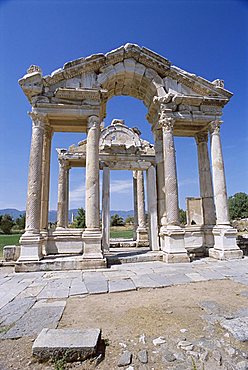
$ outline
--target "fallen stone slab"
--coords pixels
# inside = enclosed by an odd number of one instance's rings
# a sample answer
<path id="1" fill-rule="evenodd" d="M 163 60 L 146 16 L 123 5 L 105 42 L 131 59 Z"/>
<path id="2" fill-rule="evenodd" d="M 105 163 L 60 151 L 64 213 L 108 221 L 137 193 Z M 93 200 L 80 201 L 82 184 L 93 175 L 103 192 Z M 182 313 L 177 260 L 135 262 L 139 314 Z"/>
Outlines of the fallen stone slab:
<path id="1" fill-rule="evenodd" d="M 19 338 L 25 336 L 32 336 L 36 335 L 44 328 L 56 328 L 59 321 L 63 313 L 67 301 L 59 301 L 49 302 L 39 301 L 16 322 L 14 326 L 9 329 L 1 338 L 4 339 L 14 339 Z"/>
<path id="2" fill-rule="evenodd" d="M 96 355 L 99 342 L 101 338 L 101 329 L 87 329 L 83 330 L 79 329 L 54 329 L 44 328 L 38 336 L 35 341 L 32 347 L 32 354 L 38 358 L 43 361 L 53 358 L 57 359 L 62 358 L 66 361 L 70 362 L 77 361 L 82 361 L 88 358 Z"/>
<path id="3" fill-rule="evenodd" d="M 220 325 L 227 330 L 238 340 L 243 342 L 248 341 L 248 317 L 240 317 L 242 318 L 237 318 L 228 320 L 224 320 L 226 319 L 220 321 Z"/>

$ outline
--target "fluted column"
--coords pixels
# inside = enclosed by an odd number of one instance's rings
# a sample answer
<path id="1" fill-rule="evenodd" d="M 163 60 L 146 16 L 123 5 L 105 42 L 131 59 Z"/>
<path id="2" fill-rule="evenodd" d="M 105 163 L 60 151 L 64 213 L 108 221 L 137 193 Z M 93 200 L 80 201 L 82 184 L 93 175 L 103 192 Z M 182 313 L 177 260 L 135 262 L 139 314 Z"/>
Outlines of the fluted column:
<path id="1" fill-rule="evenodd" d="M 154 149 L 155 147 L 156 167 L 156 175 L 157 193 L 157 197 L 158 219 L 158 223 L 160 227 L 162 226 L 166 226 L 167 222 L 166 216 L 165 197 L 165 178 L 164 169 L 163 146 L 163 135 L 162 130 L 161 128 L 154 131 L 154 138 L 155 142 Z"/>
<path id="2" fill-rule="evenodd" d="M 147 199 L 148 207 L 149 229 L 149 234 L 150 246 L 151 250 L 155 251 L 159 250 L 158 229 L 157 208 L 157 198 L 156 177 L 156 170 L 155 168 L 152 164 L 147 171 Z"/>
<path id="3" fill-rule="evenodd" d="M 137 240 L 137 236 L 138 218 L 137 200 L 137 171 L 133 171 L 133 197 L 134 215 L 134 222 L 133 239 L 136 240 Z"/>
<path id="4" fill-rule="evenodd" d="M 89 230 L 99 230 L 100 226 L 99 193 L 99 145 L 100 123 L 99 117 L 95 116 L 90 116 L 88 122 L 87 146 L 86 149 L 86 228 Z"/>
<path id="5" fill-rule="evenodd" d="M 228 205 L 224 167 L 223 157 L 221 144 L 220 133 L 220 126 L 222 121 L 217 120 L 212 122 L 210 126 L 211 144 L 212 169 L 213 181 L 214 195 L 216 211 L 217 225 L 230 225 L 229 218 Z"/>
<path id="6" fill-rule="evenodd" d="M 47 231 L 48 229 L 48 224 L 49 202 L 49 198 L 50 176 L 50 165 L 51 149 L 51 145 L 52 135 L 53 135 L 51 127 L 46 125 L 44 131 L 44 137 L 42 159 L 42 180 L 41 203 L 41 222 L 40 227 L 42 231 Z"/>
<path id="7" fill-rule="evenodd" d="M 167 221 L 167 225 L 172 225 L 179 226 L 179 218 L 178 195 L 178 188 L 177 179 L 176 164 L 175 149 L 174 142 L 173 129 L 175 120 L 169 117 L 163 119 L 162 123 L 163 139 L 164 163 L 165 185 L 165 194 Z"/>
<path id="8" fill-rule="evenodd" d="M 162 227 L 160 230 L 161 244 L 162 249 L 165 253 L 163 258 L 165 262 L 169 263 L 180 262 L 190 262 L 185 248 L 184 237 L 185 232 L 180 226 L 179 218 L 178 195 L 177 173 L 176 168 L 176 161 L 174 141 L 173 131 L 174 127 L 175 119 L 167 116 L 166 112 L 162 110 L 159 116 L 159 124 L 162 128 L 163 136 L 164 171 L 165 181 L 165 197 L 166 213 L 167 225 Z"/>
<path id="9" fill-rule="evenodd" d="M 195 138 L 197 144 L 198 158 L 198 166 L 200 189 L 200 195 L 202 199 L 203 213 L 204 225 L 215 225 L 216 221 L 214 199 L 213 192 L 212 177 L 210 168 L 210 164 L 208 150 L 208 135 L 207 131 L 202 133 L 198 133 Z"/>
<path id="10" fill-rule="evenodd" d="M 41 249 L 40 221 L 41 213 L 41 199 L 42 177 L 41 171 L 42 167 L 43 140 L 44 136 L 44 127 L 46 123 L 48 123 L 46 116 L 34 112 L 28 113 L 32 119 L 32 135 L 30 152 L 30 156 L 28 180 L 28 189 L 26 211 L 26 225 L 25 232 L 21 238 L 20 237 L 21 251 L 19 261 L 37 261 L 42 257 Z"/>
<path id="11" fill-rule="evenodd" d="M 143 171 L 137 171 L 137 203 L 138 217 L 137 238 L 137 246 L 143 246 L 148 244 L 148 233 L 146 225 L 145 203 L 144 182 L 144 178 Z"/>
<path id="12" fill-rule="evenodd" d="M 87 145 L 86 146 L 86 195 L 85 199 L 86 209 L 86 229 L 83 234 L 84 246 L 84 251 L 83 258 L 88 259 L 99 259 L 103 258 L 101 244 L 102 234 L 100 230 L 100 215 L 99 192 L 99 148 L 100 126 L 100 119 L 96 116 L 90 116 L 88 120 Z"/>
<path id="13" fill-rule="evenodd" d="M 67 206 L 68 197 L 67 193 L 68 189 L 68 165 L 67 161 L 61 158 L 59 160 L 59 168 L 58 189 L 58 198 L 57 219 L 57 229 L 63 228 L 63 229 L 67 227 L 68 215 L 68 204 Z"/>
<path id="14" fill-rule="evenodd" d="M 102 192 L 102 234 L 103 232 L 102 243 L 103 248 L 104 252 L 109 250 L 110 240 L 110 172 L 109 167 L 104 166 L 106 167 L 103 167 L 103 171 Z"/>
<path id="15" fill-rule="evenodd" d="M 209 256 L 218 259 L 227 259 L 242 258 L 243 252 L 238 248 L 236 240 L 237 234 L 237 230 L 236 230 L 230 226 L 229 218 L 228 205 L 224 168 L 224 164 L 220 136 L 220 126 L 223 121 L 217 120 L 210 123 L 211 146 L 212 168 L 213 184 L 216 215 L 217 220 L 216 225 L 213 229 L 214 241 L 214 247 L 209 249 Z"/>

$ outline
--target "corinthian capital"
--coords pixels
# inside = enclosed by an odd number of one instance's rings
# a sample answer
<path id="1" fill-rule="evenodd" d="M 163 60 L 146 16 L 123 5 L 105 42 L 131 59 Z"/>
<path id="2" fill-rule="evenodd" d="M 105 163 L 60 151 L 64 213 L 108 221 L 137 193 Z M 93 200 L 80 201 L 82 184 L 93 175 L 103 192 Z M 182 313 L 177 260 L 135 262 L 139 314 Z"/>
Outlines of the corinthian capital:
<path id="1" fill-rule="evenodd" d="M 174 125 L 175 121 L 175 119 L 171 117 L 168 117 L 165 112 L 162 111 L 159 115 L 159 126 L 163 128 L 164 131 L 173 132 Z"/>
<path id="2" fill-rule="evenodd" d="M 210 123 L 209 129 L 210 127 L 210 133 L 213 134 L 219 134 L 220 132 L 220 127 L 223 122 L 224 121 L 219 120 L 215 120 L 211 122 Z"/>
<path id="3" fill-rule="evenodd" d="M 88 129 L 93 128 L 91 127 L 96 127 L 100 125 L 100 118 L 97 116 L 90 116 L 88 119 Z"/>
<path id="4" fill-rule="evenodd" d="M 28 113 L 31 118 L 33 123 L 33 127 L 35 127 L 44 128 L 47 123 L 48 125 L 49 121 L 47 115 L 42 113 L 32 112 L 28 112 Z"/>
<path id="5" fill-rule="evenodd" d="M 197 133 L 195 136 L 195 139 L 197 144 L 203 143 L 207 143 L 208 141 L 208 132 L 200 132 L 201 133 Z"/>

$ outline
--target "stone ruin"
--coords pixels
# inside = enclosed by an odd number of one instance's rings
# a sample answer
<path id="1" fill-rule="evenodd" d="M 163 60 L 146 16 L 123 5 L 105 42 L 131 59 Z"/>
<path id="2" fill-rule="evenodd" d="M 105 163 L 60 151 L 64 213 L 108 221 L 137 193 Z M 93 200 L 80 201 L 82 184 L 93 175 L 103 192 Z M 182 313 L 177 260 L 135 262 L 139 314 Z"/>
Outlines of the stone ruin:
<path id="1" fill-rule="evenodd" d="M 30 114 L 32 121 L 32 138 L 31 142 L 26 215 L 26 229 L 20 240 L 21 250 L 16 266 L 16 271 L 26 271 L 46 268 L 45 254 L 81 253 L 80 264 L 73 264 L 73 256 L 69 267 L 76 268 L 106 267 L 105 254 L 109 247 L 109 171 L 115 169 L 126 169 L 134 171 L 134 198 L 136 206 L 137 240 L 141 245 L 149 240 L 150 250 L 161 253 L 164 262 L 189 262 L 189 250 L 193 248 L 203 248 L 211 257 L 220 259 L 241 258 L 242 254 L 236 243 L 237 232 L 230 224 L 229 219 L 225 176 L 220 133 L 222 110 L 233 94 L 224 88 L 224 84 L 222 80 L 209 81 L 172 65 L 167 59 L 146 48 L 133 44 L 128 44 L 105 54 L 98 54 L 72 61 L 47 76 L 43 76 L 40 68 L 32 65 L 19 82 L 32 107 Z M 194 222 L 189 222 L 184 229 L 179 223 L 178 188 L 174 136 L 193 137 L 197 144 L 200 190 L 200 196 L 197 201 L 188 200 L 188 219 L 194 218 Z M 106 115 L 106 104 L 110 98 L 118 95 L 128 95 L 143 101 L 147 109 L 147 118 L 154 136 L 154 147 L 140 138 L 138 129 L 130 129 L 120 120 L 114 120 L 109 127 L 103 128 L 102 123 Z M 58 152 L 60 169 L 59 177 L 58 221 L 56 231 L 48 230 L 48 217 L 51 140 L 54 132 L 78 132 L 87 133 L 87 139 L 78 145 Z M 71 166 L 81 166 L 86 168 L 86 228 L 82 230 L 68 229 L 68 173 Z M 145 170 L 147 175 L 149 224 L 148 230 L 144 219 L 144 191 L 143 174 Z M 100 228 L 99 189 L 99 171 L 103 171 L 103 229 Z M 208 145 L 209 138 L 211 146 L 211 164 L 209 158 Z M 49 261 L 51 267 L 56 265 L 56 259 Z M 69 268 L 61 263 L 60 268 Z"/>

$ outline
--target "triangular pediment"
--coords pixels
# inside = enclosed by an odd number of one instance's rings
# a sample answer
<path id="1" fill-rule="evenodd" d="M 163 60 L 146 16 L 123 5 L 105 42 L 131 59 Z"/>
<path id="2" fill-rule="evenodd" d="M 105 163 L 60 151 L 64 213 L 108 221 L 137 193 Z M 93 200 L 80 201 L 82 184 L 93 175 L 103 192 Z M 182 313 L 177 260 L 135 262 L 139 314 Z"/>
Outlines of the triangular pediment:
<path id="1" fill-rule="evenodd" d="M 39 67 L 33 66 L 29 69 L 27 74 L 19 81 L 21 86 L 28 97 L 32 104 L 38 102 L 58 102 L 58 89 L 64 88 L 77 90 L 80 89 L 104 89 L 108 92 L 106 95 L 107 99 L 115 95 L 130 95 L 138 98 L 144 101 L 145 105 L 149 106 L 154 96 L 163 96 L 169 93 L 192 96 L 212 97 L 229 100 L 233 94 L 224 89 L 223 81 L 217 80 L 211 82 L 194 74 L 185 71 L 171 64 L 168 59 L 144 47 L 141 47 L 135 44 L 127 44 L 105 54 L 96 54 L 65 63 L 63 67 L 55 71 L 48 76 L 43 76 Z"/>

